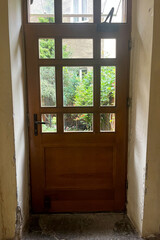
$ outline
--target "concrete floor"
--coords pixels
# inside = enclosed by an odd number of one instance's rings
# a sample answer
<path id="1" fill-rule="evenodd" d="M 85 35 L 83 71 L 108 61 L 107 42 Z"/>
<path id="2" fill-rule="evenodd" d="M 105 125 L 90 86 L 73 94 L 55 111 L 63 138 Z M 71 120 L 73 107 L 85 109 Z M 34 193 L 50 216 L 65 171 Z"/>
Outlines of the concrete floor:
<path id="1" fill-rule="evenodd" d="M 30 220 L 27 232 L 24 235 L 22 239 L 25 240 L 32 240 L 30 239 L 36 240 L 40 239 L 47 240 L 53 239 L 54 240 L 108 240 L 106 239 L 114 240 L 132 240 L 141 239 L 135 231 L 129 220 L 126 215 L 122 214 L 98 213 L 93 214 L 64 214 L 42 215 L 33 215 Z M 160 238 L 150 238 L 147 240 L 155 240 Z"/>

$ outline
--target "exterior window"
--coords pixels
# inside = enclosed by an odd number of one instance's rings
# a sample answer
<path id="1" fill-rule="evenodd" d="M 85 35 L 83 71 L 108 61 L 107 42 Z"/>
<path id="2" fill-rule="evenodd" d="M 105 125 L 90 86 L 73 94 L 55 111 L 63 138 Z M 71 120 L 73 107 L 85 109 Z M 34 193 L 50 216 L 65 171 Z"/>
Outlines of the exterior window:
<path id="1" fill-rule="evenodd" d="M 126 23 L 127 19 L 127 1 L 125 0 L 101 0 L 101 22 L 104 22 L 107 16 L 113 7 L 113 10 L 114 8 L 112 23 Z"/>
<path id="2" fill-rule="evenodd" d="M 54 0 L 29 0 L 28 8 L 29 6 L 28 13 L 28 21 L 31 23 L 55 23 L 55 17 L 54 4 Z"/>
<path id="3" fill-rule="evenodd" d="M 73 0 L 73 10 L 75 14 L 86 14 L 87 12 L 87 0 Z M 88 18 L 84 17 L 75 17 L 73 22 L 87 22 L 88 20 Z"/>
<path id="4" fill-rule="evenodd" d="M 62 22 L 65 23 L 93 23 L 93 0 L 62 0 Z"/>

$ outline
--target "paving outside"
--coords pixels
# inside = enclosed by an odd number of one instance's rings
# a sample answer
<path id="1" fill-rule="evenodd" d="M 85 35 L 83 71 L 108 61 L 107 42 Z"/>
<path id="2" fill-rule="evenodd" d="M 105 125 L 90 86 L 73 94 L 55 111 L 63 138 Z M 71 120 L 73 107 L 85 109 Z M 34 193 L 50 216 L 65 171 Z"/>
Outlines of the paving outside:
<path id="1" fill-rule="evenodd" d="M 52 239 L 55 240 L 132 240 L 141 239 L 135 231 L 129 220 L 125 214 L 98 213 L 93 214 L 63 214 L 41 215 L 33 215 L 31 216 L 27 231 L 24 235 L 22 239 L 27 240 L 41 239 L 48 240 Z M 151 237 L 147 240 L 156 240 L 160 239 L 160 237 Z"/>

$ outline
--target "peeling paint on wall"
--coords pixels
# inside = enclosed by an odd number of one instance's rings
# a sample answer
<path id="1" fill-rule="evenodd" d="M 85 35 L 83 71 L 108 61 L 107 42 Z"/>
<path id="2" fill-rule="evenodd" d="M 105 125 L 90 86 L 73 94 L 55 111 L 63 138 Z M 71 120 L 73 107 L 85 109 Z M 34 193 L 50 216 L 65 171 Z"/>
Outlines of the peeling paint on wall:
<path id="1" fill-rule="evenodd" d="M 20 240 L 22 237 L 22 232 L 23 220 L 21 208 L 18 206 L 16 210 L 16 227 L 15 236 L 16 240 Z"/>

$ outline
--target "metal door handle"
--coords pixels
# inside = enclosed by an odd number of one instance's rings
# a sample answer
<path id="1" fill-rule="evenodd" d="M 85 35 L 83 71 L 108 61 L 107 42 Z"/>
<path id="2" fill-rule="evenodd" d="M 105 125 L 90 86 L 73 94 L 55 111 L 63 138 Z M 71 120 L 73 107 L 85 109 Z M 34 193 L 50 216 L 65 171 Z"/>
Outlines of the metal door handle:
<path id="1" fill-rule="evenodd" d="M 49 124 L 49 122 L 47 122 L 35 121 L 34 124 Z"/>
<path id="2" fill-rule="evenodd" d="M 37 114 L 34 114 L 34 135 L 37 136 L 38 136 L 38 127 L 39 123 L 40 125 L 45 124 L 49 124 L 49 122 L 42 122 L 37 120 Z"/>

